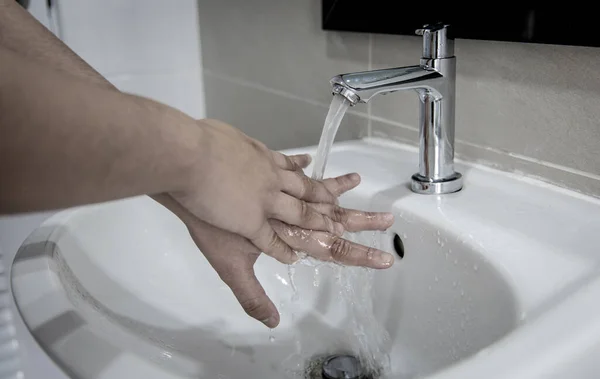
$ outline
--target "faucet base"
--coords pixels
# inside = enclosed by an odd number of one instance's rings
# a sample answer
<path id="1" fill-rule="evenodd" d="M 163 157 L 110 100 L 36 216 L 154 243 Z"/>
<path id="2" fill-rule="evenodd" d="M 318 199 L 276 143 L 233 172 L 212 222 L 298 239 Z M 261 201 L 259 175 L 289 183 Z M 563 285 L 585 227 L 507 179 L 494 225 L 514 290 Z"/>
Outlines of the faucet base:
<path id="1" fill-rule="evenodd" d="M 412 179 L 411 188 L 413 192 L 421 194 L 437 194 L 435 195 L 453 193 L 462 190 L 462 175 L 459 173 L 455 173 L 447 178 L 437 180 L 433 180 L 419 174 L 413 174 Z"/>

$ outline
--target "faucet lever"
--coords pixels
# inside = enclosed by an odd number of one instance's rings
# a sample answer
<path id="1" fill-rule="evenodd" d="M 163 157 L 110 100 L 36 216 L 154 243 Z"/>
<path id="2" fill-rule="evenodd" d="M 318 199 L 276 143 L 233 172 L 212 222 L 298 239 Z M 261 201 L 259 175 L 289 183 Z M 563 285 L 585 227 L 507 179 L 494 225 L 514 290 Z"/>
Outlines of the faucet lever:
<path id="1" fill-rule="evenodd" d="M 451 35 L 451 31 L 448 25 L 441 23 L 434 24 L 426 24 L 422 29 L 417 29 L 415 33 L 418 35 L 423 36 L 423 59 L 436 59 L 449 58 L 454 56 L 454 40 Z"/>

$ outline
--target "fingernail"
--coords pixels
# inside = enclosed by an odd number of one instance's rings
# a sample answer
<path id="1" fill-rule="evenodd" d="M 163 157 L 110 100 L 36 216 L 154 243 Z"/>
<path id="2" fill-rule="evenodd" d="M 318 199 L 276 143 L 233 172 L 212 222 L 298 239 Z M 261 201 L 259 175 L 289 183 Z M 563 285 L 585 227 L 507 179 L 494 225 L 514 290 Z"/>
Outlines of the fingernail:
<path id="1" fill-rule="evenodd" d="M 394 257 L 391 254 L 387 253 L 382 253 L 380 263 L 381 261 L 382 266 L 386 267 L 391 265 L 394 261 Z"/>
<path id="2" fill-rule="evenodd" d="M 345 230 L 344 226 L 340 223 L 336 222 L 334 224 L 335 233 L 336 235 L 341 237 L 344 234 Z"/>
<path id="3" fill-rule="evenodd" d="M 390 222 L 394 220 L 394 215 L 391 213 L 386 213 L 382 215 L 382 219 L 385 221 Z"/>
<path id="4" fill-rule="evenodd" d="M 350 174 L 349 178 L 354 182 L 356 182 L 360 181 L 360 177 L 357 173 L 354 173 Z"/>
<path id="5" fill-rule="evenodd" d="M 276 325 L 276 318 L 273 316 L 270 317 L 266 319 L 262 320 L 262 323 L 266 325 L 267 327 L 272 328 Z"/>
<path id="6" fill-rule="evenodd" d="M 290 264 L 292 265 L 298 262 L 301 258 L 301 257 L 296 251 L 295 254 L 291 257 L 291 261 Z"/>

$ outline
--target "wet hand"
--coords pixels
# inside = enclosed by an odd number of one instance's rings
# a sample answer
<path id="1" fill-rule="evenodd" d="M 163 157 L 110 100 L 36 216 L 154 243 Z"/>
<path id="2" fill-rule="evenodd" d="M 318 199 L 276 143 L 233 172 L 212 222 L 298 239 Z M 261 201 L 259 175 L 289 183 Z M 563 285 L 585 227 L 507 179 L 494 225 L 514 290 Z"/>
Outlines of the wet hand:
<path id="1" fill-rule="evenodd" d="M 271 328 L 275 328 L 280 322 L 279 313 L 255 275 L 254 265 L 261 252 L 248 239 L 212 226 L 196 218 L 185 220 L 185 222 L 194 241 L 223 281 L 229 286 L 237 300 L 247 314 Z M 330 233 L 310 231 L 284 224 L 278 221 L 271 220 L 273 227 L 285 242 L 317 259 L 335 262 L 346 265 L 356 265 L 380 269 L 390 268 L 393 263 L 393 256 L 385 252 L 345 240 Z M 360 212 L 343 210 L 348 213 L 347 225 L 361 225 L 360 230 L 382 230 L 391 227 L 392 220 L 386 214 L 367 214 Z"/>
<path id="2" fill-rule="evenodd" d="M 307 177 L 299 168 L 304 167 L 310 162 L 310 157 L 306 155 L 290 157 L 270 150 L 263 144 L 247 136 L 235 128 L 216 120 L 200 120 L 198 125 L 202 136 L 201 148 L 195 170 L 186 189 L 175 193 L 170 193 L 172 197 L 197 217 L 217 227 L 245 237 L 265 253 L 283 262 L 290 262 L 296 258 L 294 252 L 278 235 L 268 221 L 272 219 L 303 228 L 327 232 L 338 236 L 343 234 L 344 230 L 343 224 L 332 220 L 330 216 L 322 213 L 308 203 L 334 203 L 337 197 L 323 183 Z"/>
<path id="3" fill-rule="evenodd" d="M 228 285 L 247 314 L 272 328 L 279 324 L 279 314 L 275 306 L 268 297 L 255 275 L 253 267 L 261 252 L 249 239 L 213 226 L 197 218 L 167 195 L 162 195 L 155 198 L 181 218 L 188 228 L 194 241 L 223 281 Z M 281 239 L 294 248 L 320 260 L 335 262 L 346 265 L 356 265 L 380 269 L 389 268 L 393 263 L 393 256 L 382 251 L 348 241 L 332 233 L 307 230 L 286 224 L 276 220 L 268 221 Z M 309 204 L 314 208 L 329 214 L 334 219 L 343 224 L 347 230 L 353 232 L 367 230 L 385 230 L 393 224 L 393 217 L 386 213 L 373 213 L 347 209 L 331 204 Z M 337 196 L 355 187 L 360 182 L 360 178 L 356 173 L 322 181 L 324 185 Z"/>

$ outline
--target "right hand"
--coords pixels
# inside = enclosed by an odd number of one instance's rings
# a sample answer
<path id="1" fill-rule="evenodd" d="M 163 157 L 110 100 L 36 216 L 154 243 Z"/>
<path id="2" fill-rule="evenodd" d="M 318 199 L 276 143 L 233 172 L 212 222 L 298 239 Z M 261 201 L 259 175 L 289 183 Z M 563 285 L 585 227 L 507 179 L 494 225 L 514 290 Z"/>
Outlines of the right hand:
<path id="1" fill-rule="evenodd" d="M 305 175 L 300 168 L 306 166 L 310 161 L 310 157 L 306 155 L 290 157 L 270 150 L 263 144 L 247 136 L 234 127 L 215 120 L 199 120 L 202 135 L 201 146 L 197 164 L 187 189 L 176 193 L 171 193 L 172 197 L 197 217 L 219 228 L 245 237 L 265 253 L 285 263 L 291 263 L 297 260 L 297 256 L 292 250 L 276 233 L 268 220 L 271 219 L 302 228 L 326 232 L 340 237 L 344 231 L 343 225 L 308 204 L 310 203 L 335 203 L 336 197 L 325 186 L 322 182 L 314 180 Z"/>

